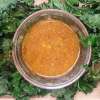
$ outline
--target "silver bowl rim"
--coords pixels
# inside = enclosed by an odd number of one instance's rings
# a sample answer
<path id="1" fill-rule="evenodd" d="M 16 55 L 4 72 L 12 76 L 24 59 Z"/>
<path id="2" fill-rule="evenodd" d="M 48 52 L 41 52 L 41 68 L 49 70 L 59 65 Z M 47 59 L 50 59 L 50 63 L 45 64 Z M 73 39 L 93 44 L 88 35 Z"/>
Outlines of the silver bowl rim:
<path id="1" fill-rule="evenodd" d="M 22 76 L 23 76 L 25 80 L 26 80 L 30 83 L 38 87 L 45 89 L 50 89 L 48 90 L 57 89 L 63 88 L 72 84 L 80 78 L 86 71 L 85 69 L 81 70 L 80 73 L 77 74 L 77 76 L 75 76 L 73 80 L 68 83 L 65 84 L 65 83 L 59 85 L 55 87 L 51 86 L 53 87 L 49 86 L 42 85 L 38 83 L 38 84 L 34 82 L 33 84 L 33 82 L 29 76 L 23 71 L 23 68 L 21 68 L 16 57 L 16 48 L 15 50 L 16 37 L 18 33 L 18 31 L 20 28 L 24 23 L 25 22 L 29 19 L 35 15 L 38 15 L 36 14 L 44 12 L 49 11 L 47 12 L 52 11 L 53 11 L 66 14 L 69 16 L 70 16 L 74 19 L 72 20 L 76 20 L 83 28 L 86 34 L 87 37 L 88 35 L 88 31 L 87 30 L 80 20 L 70 13 L 68 12 L 62 11 L 64 10 L 52 9 L 43 9 L 45 10 L 40 10 L 35 12 L 30 15 L 21 23 L 17 29 L 13 38 L 13 44 L 12 55 L 14 63 L 18 71 L 21 75 Z M 88 57 L 87 55 L 86 62 L 87 60 L 86 64 L 89 64 L 91 58 L 91 54 L 92 50 L 91 51 L 91 46 L 89 46 L 88 49 L 89 53 L 88 51 Z"/>

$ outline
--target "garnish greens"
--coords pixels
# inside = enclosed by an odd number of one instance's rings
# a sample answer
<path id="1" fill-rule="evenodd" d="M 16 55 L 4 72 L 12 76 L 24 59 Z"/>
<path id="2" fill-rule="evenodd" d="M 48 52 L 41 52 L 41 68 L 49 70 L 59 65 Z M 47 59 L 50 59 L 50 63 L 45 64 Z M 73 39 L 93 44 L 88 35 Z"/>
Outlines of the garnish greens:
<path id="1" fill-rule="evenodd" d="M 6 95 L 6 94 L 14 96 L 17 100 L 29 100 L 29 97 L 33 95 L 37 96 L 40 95 L 45 95 L 49 93 L 52 95 L 57 97 L 58 99 L 59 100 L 73 100 L 72 98 L 76 92 L 77 90 L 82 91 L 86 93 L 91 91 L 96 85 L 97 82 L 100 81 L 100 70 L 93 69 L 96 67 L 92 67 L 97 63 L 100 63 L 100 0 L 49 0 L 49 3 L 47 4 L 43 4 L 38 7 L 34 7 L 33 4 L 33 0 L 0 0 L 0 95 Z M 87 71 L 83 77 L 82 77 L 76 82 L 69 87 L 64 88 L 62 89 L 50 91 L 38 88 L 38 87 L 33 86 L 24 80 L 18 72 L 15 67 L 13 63 L 11 55 L 12 45 L 12 40 L 14 33 L 19 25 L 26 17 L 32 13 L 41 9 L 46 9 L 48 8 L 61 9 L 65 11 L 67 11 L 71 13 L 77 17 L 84 23 L 87 28 L 87 29 L 90 34 L 90 36 L 86 38 L 82 38 L 82 41 L 83 45 L 87 47 L 89 45 L 93 46 L 92 47 L 92 56 L 90 65 L 85 65 L 85 67 Z"/>

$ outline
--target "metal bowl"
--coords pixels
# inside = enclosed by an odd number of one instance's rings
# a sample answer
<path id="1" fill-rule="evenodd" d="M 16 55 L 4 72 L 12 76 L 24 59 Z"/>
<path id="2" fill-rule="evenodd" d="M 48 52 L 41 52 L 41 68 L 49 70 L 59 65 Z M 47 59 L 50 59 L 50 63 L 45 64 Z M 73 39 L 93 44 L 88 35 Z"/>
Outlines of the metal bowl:
<path id="1" fill-rule="evenodd" d="M 40 76 L 34 73 L 33 75 L 24 63 L 22 59 L 21 52 L 21 47 L 22 41 L 28 28 L 33 24 L 34 24 L 40 20 L 43 19 L 51 18 L 61 20 L 68 24 L 77 34 L 78 36 L 81 33 L 84 37 L 88 36 L 88 33 L 84 25 L 75 17 L 71 14 L 67 12 L 61 11 L 63 10 L 51 9 L 47 9 L 45 10 L 41 10 L 32 14 L 25 19 L 21 24 L 16 31 L 16 32 L 13 39 L 13 48 L 12 52 L 14 63 L 15 64 L 17 69 L 20 73 L 26 80 L 32 84 L 41 88 L 48 89 L 57 89 L 65 87 L 70 85 L 76 81 L 85 73 L 85 69 L 82 67 L 80 66 L 84 64 L 85 65 L 89 64 L 89 63 L 91 56 L 91 47 L 85 48 L 81 45 L 81 48 L 79 57 L 76 63 L 74 68 L 67 74 L 61 75 L 63 76 L 53 78 L 45 77 Z"/>

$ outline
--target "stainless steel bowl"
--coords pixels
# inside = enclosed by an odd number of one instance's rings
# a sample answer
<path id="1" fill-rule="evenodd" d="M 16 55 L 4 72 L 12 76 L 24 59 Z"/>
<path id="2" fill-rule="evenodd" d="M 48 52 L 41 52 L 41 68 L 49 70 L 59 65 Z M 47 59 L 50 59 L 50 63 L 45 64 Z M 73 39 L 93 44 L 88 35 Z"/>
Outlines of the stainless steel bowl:
<path id="1" fill-rule="evenodd" d="M 79 35 L 80 33 L 83 34 L 84 37 L 88 36 L 88 33 L 84 25 L 75 17 L 71 14 L 67 12 L 61 11 L 63 10 L 51 9 L 47 9 L 45 10 L 41 10 L 37 12 L 34 13 L 26 18 L 21 24 L 16 31 L 16 32 L 13 39 L 13 49 L 12 51 L 13 59 L 17 69 L 20 73 L 26 80 L 32 84 L 41 88 L 48 89 L 57 89 L 65 87 L 70 85 L 76 81 L 85 73 L 85 69 L 82 67 L 80 66 L 84 64 L 85 65 L 89 64 L 89 63 L 91 56 L 91 47 L 85 48 L 81 45 L 81 49 L 79 57 L 76 63 L 74 68 L 67 74 L 61 75 L 63 76 L 52 78 L 44 77 L 34 74 L 33 75 L 24 63 L 22 59 L 21 52 L 21 47 L 22 41 L 25 35 L 25 33 L 30 26 L 40 20 L 43 19 L 51 18 L 61 20 L 68 24 L 73 30 L 74 31 Z"/>

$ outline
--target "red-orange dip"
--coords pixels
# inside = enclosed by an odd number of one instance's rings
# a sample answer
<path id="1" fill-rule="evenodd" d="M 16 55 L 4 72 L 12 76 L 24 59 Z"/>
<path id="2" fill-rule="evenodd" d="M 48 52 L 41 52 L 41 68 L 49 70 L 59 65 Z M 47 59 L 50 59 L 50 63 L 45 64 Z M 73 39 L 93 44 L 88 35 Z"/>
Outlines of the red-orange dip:
<path id="1" fill-rule="evenodd" d="M 80 51 L 80 46 L 79 39 L 77 35 L 68 25 L 63 22 L 59 20 L 52 19 L 49 19 L 45 20 L 41 20 L 35 24 L 31 26 L 31 27 L 27 32 L 24 39 L 23 38 L 22 47 L 22 56 L 23 60 L 28 68 L 29 68 L 32 73 L 35 73 L 44 76 L 54 76 L 61 75 L 70 71 L 73 67 L 72 65 L 74 64 L 77 59 L 78 56 Z"/>

